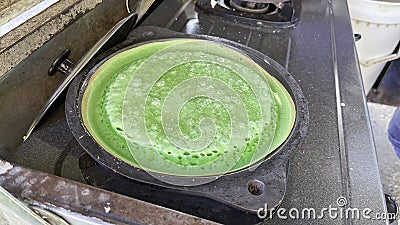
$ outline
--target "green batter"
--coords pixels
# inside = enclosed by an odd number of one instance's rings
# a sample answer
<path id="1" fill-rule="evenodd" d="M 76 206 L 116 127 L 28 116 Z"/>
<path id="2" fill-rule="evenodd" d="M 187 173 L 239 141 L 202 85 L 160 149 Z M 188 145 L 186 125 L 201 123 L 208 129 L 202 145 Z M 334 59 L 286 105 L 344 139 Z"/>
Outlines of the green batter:
<path id="1" fill-rule="evenodd" d="M 178 175 L 203 176 L 235 171 L 261 160 L 271 153 L 284 142 L 290 133 L 295 121 L 295 106 L 290 96 L 283 86 L 276 79 L 260 68 L 244 66 L 231 55 L 242 56 L 233 50 L 214 43 L 184 39 L 150 43 L 125 51 L 114 56 L 102 65 L 91 78 L 82 101 L 82 114 L 85 126 L 96 141 L 107 151 L 116 157 L 134 166 L 157 172 Z M 246 135 L 236 140 L 235 131 L 239 125 L 235 121 L 235 111 L 242 111 L 246 118 L 247 125 Z M 155 80 L 147 82 L 146 79 L 157 73 L 155 62 L 162 62 L 169 62 Z M 145 138 L 135 135 L 141 130 L 136 126 L 143 120 Z M 137 111 L 136 103 L 141 104 L 137 100 L 141 95 L 143 99 L 143 112 Z M 193 46 L 193 53 L 184 52 Z M 255 79 L 253 83 L 248 80 L 252 75 Z M 249 60 L 244 56 L 238 60 L 243 61 Z M 220 52 L 226 52 L 226 59 Z M 146 88 L 146 81 L 150 88 Z M 171 112 L 176 109 L 175 115 Z M 198 169 L 188 170 L 192 167 Z M 172 129 L 175 124 L 177 129 Z"/>

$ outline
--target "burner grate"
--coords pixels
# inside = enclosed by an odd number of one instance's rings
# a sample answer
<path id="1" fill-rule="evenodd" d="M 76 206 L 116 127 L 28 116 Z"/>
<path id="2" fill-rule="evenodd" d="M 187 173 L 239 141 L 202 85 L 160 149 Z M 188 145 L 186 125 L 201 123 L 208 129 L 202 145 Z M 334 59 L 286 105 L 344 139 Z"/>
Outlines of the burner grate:
<path id="1" fill-rule="evenodd" d="M 270 3 L 258 3 L 254 1 L 231 0 L 230 0 L 230 6 L 231 6 L 235 9 L 242 12 L 258 14 L 270 14 L 278 12 L 277 8 L 274 4 Z"/>
<path id="2" fill-rule="evenodd" d="M 197 3 L 197 9 L 208 14 L 214 15 L 228 19 L 233 20 L 234 22 L 238 21 L 242 23 L 257 26 L 291 27 L 295 25 L 299 18 L 300 10 L 301 9 L 300 5 L 297 1 L 291 0 L 223 0 L 217 1 L 216 5 L 212 4 L 212 1 L 208 0 L 199 0 Z"/>

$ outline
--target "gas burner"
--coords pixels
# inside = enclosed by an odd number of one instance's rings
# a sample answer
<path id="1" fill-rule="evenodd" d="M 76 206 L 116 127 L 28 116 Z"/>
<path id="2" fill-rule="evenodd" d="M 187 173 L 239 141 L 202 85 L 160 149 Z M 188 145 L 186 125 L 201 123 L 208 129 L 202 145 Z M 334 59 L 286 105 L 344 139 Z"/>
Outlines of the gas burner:
<path id="1" fill-rule="evenodd" d="M 291 27 L 298 21 L 300 12 L 300 4 L 294 0 L 197 0 L 197 8 L 206 13 L 215 15 L 227 19 L 232 19 L 244 23 L 257 26 Z"/>
<path id="2" fill-rule="evenodd" d="M 237 10 L 243 12 L 259 14 L 268 13 L 271 5 L 272 8 L 272 4 L 270 3 L 258 3 L 255 1 L 250 1 L 234 0 L 230 0 L 230 5 Z M 273 10 L 276 11 L 278 10 Z"/>

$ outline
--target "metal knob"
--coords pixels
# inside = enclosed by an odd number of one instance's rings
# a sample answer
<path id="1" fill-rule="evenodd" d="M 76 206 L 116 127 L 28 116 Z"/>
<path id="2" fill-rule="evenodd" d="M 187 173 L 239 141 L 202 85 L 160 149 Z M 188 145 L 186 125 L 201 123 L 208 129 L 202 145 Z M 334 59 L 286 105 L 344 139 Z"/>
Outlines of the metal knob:
<path id="1" fill-rule="evenodd" d="M 74 67 L 74 63 L 69 60 L 68 58 L 71 52 L 69 49 L 65 49 L 56 59 L 52 64 L 50 68 L 49 67 L 48 75 L 51 76 L 55 75 L 58 71 L 65 75 L 70 73 L 71 72 L 73 67 Z"/>

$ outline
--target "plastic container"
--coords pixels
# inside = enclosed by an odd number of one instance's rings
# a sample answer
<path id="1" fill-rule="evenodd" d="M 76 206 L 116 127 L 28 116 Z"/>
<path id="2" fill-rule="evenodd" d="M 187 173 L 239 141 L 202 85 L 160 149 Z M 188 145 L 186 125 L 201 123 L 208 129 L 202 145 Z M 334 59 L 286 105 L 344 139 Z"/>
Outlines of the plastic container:
<path id="1" fill-rule="evenodd" d="M 392 54 L 400 40 L 400 0 L 388 0 L 384 1 L 376 0 L 348 0 L 349 10 L 354 34 L 361 38 L 356 43 L 356 47 L 358 54 L 366 94 L 370 90 L 386 63 L 399 57 L 399 53 Z"/>

